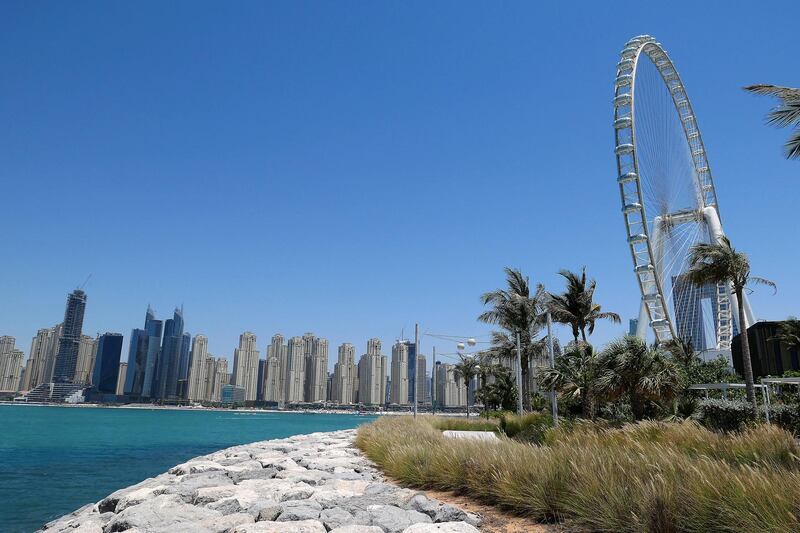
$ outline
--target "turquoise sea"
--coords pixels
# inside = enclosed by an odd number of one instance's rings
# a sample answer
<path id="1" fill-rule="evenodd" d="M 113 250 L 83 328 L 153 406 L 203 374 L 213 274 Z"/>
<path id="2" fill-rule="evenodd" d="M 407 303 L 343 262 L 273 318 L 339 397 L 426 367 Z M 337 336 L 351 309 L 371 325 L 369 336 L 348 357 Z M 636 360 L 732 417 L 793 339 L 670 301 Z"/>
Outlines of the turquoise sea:
<path id="1" fill-rule="evenodd" d="M 261 440 L 286 437 L 297 434 L 353 428 L 373 418 L 355 415 L 149 409 L 91 408 L 0 405 L 0 532 L 32 532 L 47 522 L 86 504 L 97 501 L 114 491 L 166 471 L 172 466 L 194 457 L 227 447 Z"/>

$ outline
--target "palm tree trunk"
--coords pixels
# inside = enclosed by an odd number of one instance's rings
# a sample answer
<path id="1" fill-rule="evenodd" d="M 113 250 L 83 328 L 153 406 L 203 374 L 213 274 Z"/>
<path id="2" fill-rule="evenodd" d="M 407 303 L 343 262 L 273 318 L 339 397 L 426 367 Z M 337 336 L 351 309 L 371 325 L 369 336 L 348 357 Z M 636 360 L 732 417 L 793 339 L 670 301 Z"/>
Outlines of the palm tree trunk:
<path id="1" fill-rule="evenodd" d="M 743 288 L 736 288 L 735 291 L 737 297 L 741 347 L 745 382 L 746 386 L 746 393 L 747 401 L 755 405 L 754 379 L 753 375 L 748 335 L 746 325 L 744 307 Z"/>
<path id="2" fill-rule="evenodd" d="M 528 380 L 529 370 L 529 362 L 527 357 L 523 357 L 521 360 L 522 368 L 521 373 L 522 377 L 522 381 L 521 392 L 523 395 L 523 410 L 527 411 L 531 411 L 531 405 L 529 379 Z"/>

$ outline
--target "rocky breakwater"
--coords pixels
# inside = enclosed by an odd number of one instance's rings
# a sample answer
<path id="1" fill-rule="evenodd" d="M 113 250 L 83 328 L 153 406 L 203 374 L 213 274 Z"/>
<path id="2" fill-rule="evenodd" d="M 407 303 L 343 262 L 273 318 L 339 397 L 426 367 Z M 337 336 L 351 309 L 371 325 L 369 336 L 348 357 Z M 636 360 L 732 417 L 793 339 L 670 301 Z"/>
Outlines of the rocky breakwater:
<path id="1" fill-rule="evenodd" d="M 70 533 L 206 533 L 421 533 L 434 532 L 469 533 L 478 531 L 479 517 L 411 490 L 398 487 L 388 482 L 353 445 L 354 429 L 327 433 L 318 433 L 233 447 L 194 459 L 174 467 L 166 473 L 113 493 L 96 504 L 90 504 L 44 526 L 42 531 Z"/>

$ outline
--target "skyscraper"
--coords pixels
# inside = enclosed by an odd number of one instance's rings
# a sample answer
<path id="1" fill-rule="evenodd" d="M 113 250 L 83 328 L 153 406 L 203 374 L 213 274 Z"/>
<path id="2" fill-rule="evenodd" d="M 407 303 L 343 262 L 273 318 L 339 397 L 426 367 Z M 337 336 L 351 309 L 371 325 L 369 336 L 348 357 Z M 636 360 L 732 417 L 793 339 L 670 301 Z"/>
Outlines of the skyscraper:
<path id="1" fill-rule="evenodd" d="M 191 336 L 189 332 L 184 332 L 181 344 L 178 379 L 181 380 L 188 380 L 188 372 L 190 357 Z"/>
<path id="2" fill-rule="evenodd" d="M 97 340 L 87 335 L 81 335 L 79 345 L 78 355 L 73 383 L 88 386 L 92 384 L 93 369 L 95 365 L 95 361 L 97 352 Z"/>
<path id="3" fill-rule="evenodd" d="M 119 370 L 117 380 L 117 386 L 115 392 L 116 396 L 120 396 L 124 394 L 124 386 L 126 382 L 128 363 L 126 362 L 119 362 Z"/>
<path id="4" fill-rule="evenodd" d="M 380 354 L 381 344 L 380 340 L 376 339 L 369 339 L 367 347 L 367 353 L 362 356 L 359 362 L 358 368 L 359 388 L 358 399 L 359 403 L 367 404 L 380 405 L 385 402 L 386 390 L 386 368 L 387 364 L 386 357 Z"/>
<path id="5" fill-rule="evenodd" d="M 188 385 L 187 398 L 191 401 L 201 401 L 206 399 L 206 392 L 209 367 L 208 344 L 208 340 L 205 335 L 199 334 L 193 338 L 188 376 Z M 211 361 L 213 365 L 213 357 Z"/>
<path id="6" fill-rule="evenodd" d="M 257 390 L 256 397 L 257 402 L 264 401 L 264 386 L 265 382 L 266 362 L 264 359 L 259 359 L 258 364 Z"/>
<path id="7" fill-rule="evenodd" d="M 456 380 L 455 365 L 437 362 L 435 375 L 436 377 L 436 397 L 437 405 L 444 407 L 455 407 L 467 405 L 467 389 L 462 380 Z"/>
<path id="8" fill-rule="evenodd" d="M 128 367 L 126 371 L 125 382 L 123 388 L 124 394 L 136 397 L 142 396 L 142 387 L 145 374 L 148 346 L 148 334 L 146 330 L 136 328 L 132 330 L 128 354 Z"/>
<path id="9" fill-rule="evenodd" d="M 285 338 L 281 335 L 277 334 L 272 337 L 271 342 L 267 349 L 264 377 L 264 400 L 268 402 L 275 402 L 280 403 L 284 401 L 284 365 L 286 361 L 286 351 L 287 347 L 283 343 Z"/>
<path id="10" fill-rule="evenodd" d="M 258 364 L 260 353 L 257 349 L 257 340 L 255 335 L 250 332 L 245 332 L 240 335 L 239 346 L 234 352 L 233 384 L 244 388 L 245 392 L 244 397 L 244 401 L 255 401 L 257 396 Z"/>
<path id="11" fill-rule="evenodd" d="M 158 396 L 158 371 L 163 329 L 163 321 L 155 319 L 155 314 L 149 306 L 146 312 L 145 327 L 147 338 L 146 353 L 144 369 L 144 374 L 142 378 L 141 397 L 146 398 L 153 398 Z"/>
<path id="12" fill-rule="evenodd" d="M 107 394 L 116 394 L 120 360 L 123 340 L 123 336 L 118 333 L 105 333 L 97 340 L 97 353 L 92 380 L 92 384 L 99 392 Z"/>
<path id="13" fill-rule="evenodd" d="M 209 364 L 209 371 L 208 386 L 206 400 L 213 402 L 220 402 L 222 387 L 229 384 L 230 378 L 228 371 L 228 360 L 225 358 L 218 358 L 214 360 L 213 364 Z"/>
<path id="14" fill-rule="evenodd" d="M 409 397 L 408 391 L 409 385 L 408 373 L 409 353 L 409 348 L 408 344 L 402 341 L 397 341 L 392 348 L 391 371 L 391 387 L 390 402 L 395 404 L 404 405 L 409 403 L 408 399 Z"/>
<path id="15" fill-rule="evenodd" d="M 15 338 L 11 336 L 0 336 L 0 355 L 4 354 L 9 352 L 15 348 Z"/>
<path id="16" fill-rule="evenodd" d="M 67 298 L 62 333 L 58 347 L 53 374 L 53 381 L 60 383 L 70 383 L 74 380 L 86 303 L 86 292 L 76 288 Z"/>
<path id="17" fill-rule="evenodd" d="M 58 349 L 58 341 L 62 326 L 58 325 L 52 328 L 47 328 L 39 329 L 36 336 L 32 340 L 30 352 L 23 383 L 20 390 L 28 391 L 43 383 L 47 383 L 52 381 L 52 370 L 54 366 L 55 356 Z"/>
<path id="18" fill-rule="evenodd" d="M 22 351 L 15 348 L 15 338 L 8 336 L 0 336 L 0 392 L 16 392 L 20 386 L 20 376 L 22 369 L 24 355 Z"/>
<path id="19" fill-rule="evenodd" d="M 427 375 L 427 370 L 426 357 L 420 353 L 416 358 L 416 373 L 417 401 L 419 403 L 427 403 L 426 396 L 426 390 L 429 390 Z M 412 405 L 413 403 L 413 396 L 412 398 Z"/>
<path id="20" fill-rule="evenodd" d="M 177 387 L 179 376 L 179 368 L 184 325 L 183 310 L 175 308 L 173 318 L 165 320 L 164 333 L 158 364 L 157 380 L 158 384 L 156 397 L 160 399 L 177 399 Z"/>
<path id="21" fill-rule="evenodd" d="M 297 336 L 289 339 L 285 353 L 284 361 L 282 365 L 284 394 L 283 401 L 287 403 L 299 403 L 304 401 L 305 366 L 304 347 L 304 338 Z"/>
<path id="22" fill-rule="evenodd" d="M 341 404 L 350 404 L 354 403 L 353 393 L 354 391 L 354 379 L 356 378 L 355 351 L 355 347 L 349 343 L 344 343 L 338 347 L 338 361 L 334 366 L 334 372 L 332 380 L 331 401 Z"/>
<path id="23" fill-rule="evenodd" d="M 408 355 L 407 359 L 408 363 L 407 367 L 408 395 L 407 403 L 413 403 L 414 386 L 416 386 L 418 373 L 416 364 L 417 360 L 416 348 L 416 344 L 408 339 L 399 341 L 407 347 Z"/>
<path id="24" fill-rule="evenodd" d="M 310 402 L 316 402 L 325 401 L 327 394 L 328 343 L 327 339 L 315 337 L 311 333 L 307 333 L 304 337 L 304 349 L 309 351 L 304 354 L 305 358 L 305 401 Z"/>

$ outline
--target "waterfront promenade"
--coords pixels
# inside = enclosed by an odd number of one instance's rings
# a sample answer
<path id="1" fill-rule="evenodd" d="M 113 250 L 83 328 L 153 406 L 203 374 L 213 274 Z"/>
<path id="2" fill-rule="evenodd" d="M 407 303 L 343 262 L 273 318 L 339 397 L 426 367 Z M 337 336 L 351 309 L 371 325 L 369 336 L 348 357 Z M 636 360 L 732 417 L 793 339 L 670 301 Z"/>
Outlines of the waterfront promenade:
<path id="1" fill-rule="evenodd" d="M 342 430 L 333 432 L 308 434 L 232 447 L 199 457 L 173 467 L 167 472 L 116 492 L 96 503 L 87 505 L 44 526 L 42 531 L 78 533 L 146 532 L 311 533 L 420 533 L 433 532 L 470 533 L 479 531 L 480 517 L 426 496 L 420 492 L 401 488 L 387 481 L 353 445 L 356 430 Z"/>

